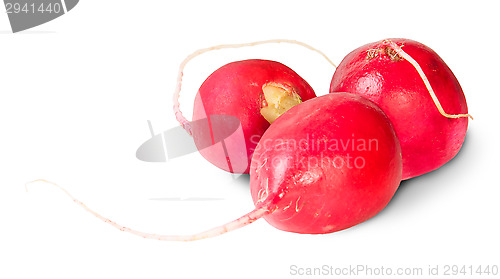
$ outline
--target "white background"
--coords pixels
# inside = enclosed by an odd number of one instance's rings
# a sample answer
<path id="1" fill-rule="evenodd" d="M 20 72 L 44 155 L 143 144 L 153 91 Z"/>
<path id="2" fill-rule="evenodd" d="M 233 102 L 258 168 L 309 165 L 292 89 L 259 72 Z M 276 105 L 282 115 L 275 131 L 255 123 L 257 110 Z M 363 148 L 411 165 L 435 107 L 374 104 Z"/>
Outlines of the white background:
<path id="1" fill-rule="evenodd" d="M 67 15 L 22 33 L 12 34 L 6 13 L 0 17 L 0 278 L 306 278 L 290 275 L 290 266 L 307 267 L 365 265 L 374 268 L 422 267 L 425 275 L 429 266 L 439 265 L 441 274 L 446 265 L 500 265 L 499 244 L 499 137 L 498 115 L 500 64 L 498 28 L 500 22 L 494 1 L 412 1 L 408 5 L 398 1 L 119 1 L 99 1 L 83 0 Z M 197 49 L 224 43 L 237 43 L 279 38 L 303 41 L 323 51 L 337 64 L 351 50 L 367 43 L 391 37 L 405 37 L 419 41 L 434 49 L 446 61 L 462 84 L 472 116 L 465 144 L 457 157 L 439 170 L 403 183 L 388 207 L 371 220 L 347 230 L 327 235 L 302 235 L 279 231 L 262 220 L 244 228 L 219 237 L 191 243 L 173 243 L 148 240 L 116 230 L 84 211 L 53 186 L 42 183 L 34 183 L 27 194 L 23 183 L 40 178 L 51 180 L 64 187 L 91 208 L 121 224 L 144 231 L 169 234 L 198 232 L 236 218 L 253 208 L 247 180 L 235 181 L 229 174 L 217 169 L 196 153 L 164 163 L 147 163 L 135 159 L 135 150 L 151 136 L 146 121 L 151 120 L 157 133 L 177 126 L 171 107 L 178 66 L 184 57 Z M 334 68 L 317 54 L 301 47 L 282 44 L 213 52 L 195 59 L 186 68 L 181 104 L 189 117 L 195 93 L 204 78 L 221 65 L 238 59 L 255 58 L 273 59 L 287 64 L 308 81 L 320 96 L 327 93 Z M 205 197 L 219 199 L 205 202 L 171 202 L 151 199 Z M 494 278 L 483 275 L 460 278 Z"/>

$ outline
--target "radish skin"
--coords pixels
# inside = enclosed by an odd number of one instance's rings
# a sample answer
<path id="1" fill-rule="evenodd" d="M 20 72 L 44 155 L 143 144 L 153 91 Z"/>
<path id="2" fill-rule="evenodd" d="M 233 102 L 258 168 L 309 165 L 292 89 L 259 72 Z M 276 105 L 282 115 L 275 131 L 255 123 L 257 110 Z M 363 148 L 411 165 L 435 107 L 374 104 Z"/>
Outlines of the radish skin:
<path id="1" fill-rule="evenodd" d="M 404 52 L 402 48 L 392 41 L 386 38 L 383 43 L 387 44 L 403 58 L 407 60 L 416 69 L 418 73 L 425 85 L 430 94 L 432 99 L 438 110 L 444 117 L 451 118 L 461 118 L 465 117 L 466 118 L 468 117 L 472 119 L 474 118 L 469 114 L 449 114 L 445 112 L 440 103 L 427 77 L 420 66 L 417 61 L 414 60 L 411 56 Z"/>
<path id="2" fill-rule="evenodd" d="M 459 151 L 464 141 L 468 125 L 468 118 L 473 118 L 468 112 L 466 99 L 461 86 L 451 70 L 436 52 L 419 42 L 407 39 L 387 39 L 359 47 L 347 55 L 339 65 L 332 78 L 329 92 L 348 92 L 360 95 L 369 99 L 377 104 L 388 116 L 391 120 L 401 143 L 403 158 L 403 180 L 419 176 L 439 168 L 452 159 Z"/>
<path id="3" fill-rule="evenodd" d="M 311 86 L 294 71 L 285 65 L 275 61 L 255 59 L 250 59 L 226 64 L 212 73 L 201 85 L 195 97 L 193 112 L 193 123 L 205 123 L 191 127 L 193 139 L 201 155 L 208 161 L 219 168 L 232 173 L 248 173 L 252 156 L 258 141 L 251 139 L 259 139 L 274 120 L 291 107 L 316 96 Z M 228 121 L 216 122 L 214 116 L 231 116 Z M 235 125 L 234 120 L 239 121 L 238 129 L 233 133 L 228 128 Z"/>

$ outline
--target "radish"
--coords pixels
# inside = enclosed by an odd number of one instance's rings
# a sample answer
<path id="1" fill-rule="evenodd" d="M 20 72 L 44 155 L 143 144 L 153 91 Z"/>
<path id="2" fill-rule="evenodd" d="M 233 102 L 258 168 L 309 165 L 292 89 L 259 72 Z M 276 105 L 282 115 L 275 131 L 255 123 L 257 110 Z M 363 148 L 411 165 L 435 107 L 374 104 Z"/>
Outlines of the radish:
<path id="1" fill-rule="evenodd" d="M 452 72 L 442 59 L 430 48 L 413 40 L 403 39 L 389 39 L 368 44 L 354 50 L 345 57 L 336 70 L 331 81 L 330 92 L 344 91 L 361 95 L 376 103 L 387 115 L 391 120 L 401 143 L 403 158 L 403 179 L 407 179 L 427 173 L 440 167 L 453 158 L 461 148 L 467 131 L 468 119 L 466 99 L 458 81 Z"/>
<path id="2" fill-rule="evenodd" d="M 184 66 L 193 58 L 208 51 L 226 48 L 233 48 L 270 43 L 293 43 L 307 48 L 319 53 L 335 66 L 324 54 L 308 45 L 300 42 L 288 40 L 270 40 L 244 44 L 222 45 L 200 50 L 189 56 L 181 65 L 179 72 L 178 85 L 174 97 L 174 110 L 178 120 L 188 133 L 192 135 L 196 145 L 201 155 L 215 166 L 232 173 L 248 173 L 252 155 L 259 140 L 264 132 L 274 120 L 293 106 L 316 96 L 310 85 L 289 67 L 274 61 L 254 59 L 234 62 L 223 66 L 210 75 L 203 83 L 199 89 L 195 99 L 193 111 L 193 122 L 189 122 L 181 113 L 178 102 Z M 234 116 L 224 118 L 220 116 Z"/>
<path id="3" fill-rule="evenodd" d="M 390 121 L 380 108 L 367 99 L 357 95 L 346 93 L 338 93 L 318 97 L 295 106 L 278 118 L 264 134 L 257 146 L 251 163 L 250 178 L 251 194 L 256 208 L 242 217 L 225 225 L 194 235 L 159 235 L 140 232 L 117 224 L 91 210 L 64 190 L 74 201 L 99 218 L 121 230 L 151 239 L 177 241 L 191 241 L 219 235 L 251 223 L 263 216 L 272 226 L 281 230 L 299 233 L 318 234 L 329 233 L 345 229 L 367 220 L 382 210 L 393 196 L 401 180 L 402 162 L 400 144 Z"/>
<path id="4" fill-rule="evenodd" d="M 220 68 L 210 75 L 201 86 L 195 98 L 193 113 L 193 122 L 208 118 L 207 125 L 201 125 L 193 126 L 193 138 L 201 155 L 217 167 L 232 173 L 248 173 L 251 157 L 258 141 L 265 131 L 274 120 L 290 108 L 300 103 L 316 96 L 310 85 L 291 69 L 280 63 L 274 61 L 253 59 L 230 63 Z M 207 146 L 206 142 L 212 140 L 214 132 L 234 125 L 229 125 L 223 121 L 215 123 L 209 119 L 215 115 L 228 115 L 235 116 L 240 122 L 243 138 L 237 133 L 230 135 L 221 142 L 209 147 L 201 148 Z M 233 121 L 230 117 L 228 121 Z"/>

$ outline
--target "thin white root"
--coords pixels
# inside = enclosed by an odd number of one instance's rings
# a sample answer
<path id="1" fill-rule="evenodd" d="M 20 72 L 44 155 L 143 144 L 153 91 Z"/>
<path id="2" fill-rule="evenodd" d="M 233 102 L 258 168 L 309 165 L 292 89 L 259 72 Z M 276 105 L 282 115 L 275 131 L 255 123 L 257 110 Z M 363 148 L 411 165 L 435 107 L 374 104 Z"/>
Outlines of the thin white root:
<path id="1" fill-rule="evenodd" d="M 399 46 L 391 40 L 386 39 L 383 43 L 390 46 L 397 54 L 408 61 L 417 71 L 424 83 L 435 105 L 439 111 L 442 115 L 448 118 L 466 118 L 468 117 L 472 119 L 474 118 L 469 114 L 449 114 L 445 112 L 440 103 L 428 79 L 419 64 L 408 54 Z"/>
<path id="2" fill-rule="evenodd" d="M 223 49 L 234 48 L 238 48 L 251 46 L 255 46 L 264 44 L 277 43 L 287 43 L 302 46 L 318 53 L 322 56 L 332 65 L 336 68 L 337 67 L 324 53 L 317 49 L 309 45 L 299 41 L 294 40 L 280 39 L 274 39 L 272 40 L 267 40 L 247 43 L 237 44 L 227 44 L 214 46 L 198 50 L 188 56 L 184 59 L 180 65 L 177 80 L 176 88 L 173 97 L 173 107 L 175 115 L 177 120 L 186 131 L 190 135 L 192 135 L 192 128 L 189 121 L 186 119 L 180 110 L 179 98 L 182 85 L 183 72 L 185 67 L 189 61 L 198 56 L 205 53 L 210 51 Z"/>
<path id="3" fill-rule="evenodd" d="M 265 207 L 261 207 L 257 208 L 237 219 L 233 221 L 200 233 L 189 235 L 165 235 L 146 233 L 131 229 L 118 224 L 110 219 L 106 218 L 89 208 L 79 200 L 75 198 L 65 189 L 55 183 L 43 179 L 39 179 L 24 184 L 27 192 L 27 185 L 36 182 L 42 182 L 50 184 L 60 189 L 76 203 L 94 216 L 120 230 L 126 232 L 148 239 L 152 239 L 164 241 L 191 241 L 204 239 L 220 235 L 225 233 L 245 226 L 252 223 L 271 212 Z"/>

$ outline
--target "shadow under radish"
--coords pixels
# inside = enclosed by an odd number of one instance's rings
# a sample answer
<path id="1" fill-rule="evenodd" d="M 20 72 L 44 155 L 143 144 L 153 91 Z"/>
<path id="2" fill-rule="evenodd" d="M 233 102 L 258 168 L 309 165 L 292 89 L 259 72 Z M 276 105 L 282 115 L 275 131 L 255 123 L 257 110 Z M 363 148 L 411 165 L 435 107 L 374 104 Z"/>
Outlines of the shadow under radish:
<path id="1" fill-rule="evenodd" d="M 250 175 L 248 174 L 231 174 L 234 176 L 234 180 L 233 183 L 239 186 L 241 186 L 245 188 L 250 188 Z"/>
<path id="2" fill-rule="evenodd" d="M 391 200 L 385 208 L 375 216 L 363 223 L 371 222 L 374 220 L 395 211 L 405 211 L 405 207 L 424 206 L 426 199 L 435 194 L 436 179 L 444 183 L 438 183 L 440 188 L 447 188 L 451 191 L 453 191 L 454 183 L 446 183 L 446 179 L 451 176 L 455 176 L 460 173 L 464 174 L 466 172 L 461 172 L 462 166 L 466 166 L 468 161 L 466 158 L 474 153 L 473 149 L 475 138 L 475 134 L 469 129 L 461 149 L 456 156 L 447 163 L 439 168 L 423 175 L 406 180 L 401 181 L 400 186 Z"/>

